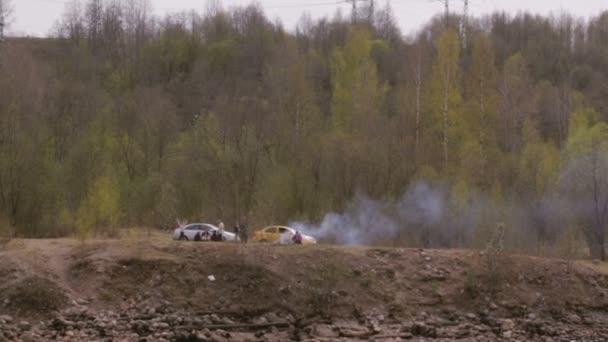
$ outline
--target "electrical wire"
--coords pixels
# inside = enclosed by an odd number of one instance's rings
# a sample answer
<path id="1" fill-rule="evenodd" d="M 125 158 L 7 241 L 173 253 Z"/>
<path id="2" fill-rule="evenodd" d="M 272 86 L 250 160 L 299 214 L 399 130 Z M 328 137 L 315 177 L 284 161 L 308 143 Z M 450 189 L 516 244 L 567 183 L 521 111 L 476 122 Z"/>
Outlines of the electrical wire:
<path id="1" fill-rule="evenodd" d="M 70 3 L 69 1 L 59 0 L 34 0 L 34 1 L 50 3 L 62 4 L 66 5 Z"/>
<path id="2" fill-rule="evenodd" d="M 324 6 L 345 5 L 350 4 L 349 2 L 345 1 L 339 1 L 337 2 L 313 3 L 311 4 L 293 4 L 279 5 L 269 6 L 265 6 L 263 7 L 267 9 L 286 8 L 298 8 L 313 7 Z"/>

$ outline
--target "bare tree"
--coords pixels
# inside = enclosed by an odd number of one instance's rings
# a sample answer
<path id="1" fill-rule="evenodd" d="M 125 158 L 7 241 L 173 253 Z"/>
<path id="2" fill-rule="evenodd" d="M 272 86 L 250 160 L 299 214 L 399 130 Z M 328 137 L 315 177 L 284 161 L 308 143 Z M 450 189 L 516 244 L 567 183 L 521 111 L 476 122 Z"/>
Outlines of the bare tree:
<path id="1" fill-rule="evenodd" d="M 433 101 L 435 104 L 437 112 L 440 112 L 442 124 L 442 140 L 444 168 L 447 170 L 449 163 L 450 137 L 451 117 L 460 104 L 461 98 L 461 92 L 459 83 L 460 71 L 459 65 L 460 47 L 457 33 L 453 30 L 446 30 L 440 37 L 437 43 L 438 49 L 437 59 L 433 69 Z"/>
<path id="2" fill-rule="evenodd" d="M 80 1 L 72 1 L 66 5 L 62 19 L 59 25 L 59 35 L 65 37 L 69 39 L 75 43 L 77 43 L 84 39 L 85 35 L 85 27 L 83 17 L 83 10 Z"/>
<path id="3" fill-rule="evenodd" d="M 14 9 L 13 5 L 12 0 L 0 0 L 0 22 L 2 22 L 5 26 L 9 26 L 11 22 Z"/>
<path id="4" fill-rule="evenodd" d="M 563 175 L 563 181 L 566 186 L 567 193 L 572 199 L 574 215 L 583 230 L 592 258 L 606 260 L 605 252 L 606 228 L 608 224 L 608 180 L 605 175 L 608 170 L 608 161 L 605 154 L 606 148 L 605 142 L 601 143 L 598 139 L 592 137 L 590 149 L 585 155 L 573 160 L 567 166 Z"/>
<path id="5" fill-rule="evenodd" d="M 0 44 L 4 39 L 4 32 L 5 28 L 9 26 L 12 16 L 13 9 L 12 4 L 12 0 L 0 0 Z"/>
<path id="6" fill-rule="evenodd" d="M 30 53 L 25 49 L 17 47 L 6 51 L 5 67 L 0 74 L 0 122 L 0 187 L 0 215 L 8 218 L 11 226 L 18 226 L 31 222 L 35 215 L 31 210 L 35 205 L 37 188 L 38 183 L 34 180 L 40 176 L 38 172 L 42 170 L 35 155 L 39 155 L 35 139 L 37 122 L 46 86 L 42 73 Z"/>
<path id="7" fill-rule="evenodd" d="M 101 0 L 91 0 L 86 4 L 85 14 L 87 29 L 87 36 L 90 48 L 94 54 L 98 51 L 100 43 L 99 40 L 101 35 L 102 27 L 103 5 Z"/>
<path id="8" fill-rule="evenodd" d="M 449 29 L 449 18 L 450 12 L 449 14 L 450 8 L 449 0 L 436 0 L 436 1 L 441 3 L 445 6 L 444 7 L 445 25 L 446 29 Z"/>
<path id="9" fill-rule="evenodd" d="M 417 159 L 419 156 L 420 135 L 421 109 L 421 97 L 423 81 L 423 73 L 421 44 L 417 44 L 416 60 L 414 70 L 414 79 L 416 95 L 415 116 L 416 114 L 415 123 L 415 155 Z"/>
<path id="10" fill-rule="evenodd" d="M 142 48 L 145 42 L 149 28 L 149 24 L 152 13 L 152 5 L 150 0 L 126 0 L 124 3 L 123 13 L 124 13 L 126 37 L 127 39 L 127 45 L 132 51 L 137 52 Z"/>
<path id="11" fill-rule="evenodd" d="M 461 23 L 461 27 L 462 45 L 463 50 L 466 50 L 467 46 L 467 37 L 468 39 L 467 32 L 469 4 L 469 0 L 463 0 L 464 2 L 464 6 L 463 15 Z"/>
<path id="12" fill-rule="evenodd" d="M 123 39 L 124 35 L 124 27 L 123 23 L 124 19 L 124 12 L 120 1 L 116 0 L 109 0 L 104 8 L 102 19 L 102 38 L 101 36 L 103 52 L 115 63 L 119 61 L 124 55 L 124 43 Z"/>
<path id="13" fill-rule="evenodd" d="M 565 151 L 566 161 L 562 170 L 561 181 L 564 196 L 570 200 L 571 216 L 583 230 L 587 241 L 591 257 L 598 259 L 605 260 L 606 256 L 605 248 L 606 232 L 608 225 L 608 124 L 598 121 L 599 114 L 591 109 L 579 109 L 573 115 L 573 124 L 570 129 L 568 141 Z"/>

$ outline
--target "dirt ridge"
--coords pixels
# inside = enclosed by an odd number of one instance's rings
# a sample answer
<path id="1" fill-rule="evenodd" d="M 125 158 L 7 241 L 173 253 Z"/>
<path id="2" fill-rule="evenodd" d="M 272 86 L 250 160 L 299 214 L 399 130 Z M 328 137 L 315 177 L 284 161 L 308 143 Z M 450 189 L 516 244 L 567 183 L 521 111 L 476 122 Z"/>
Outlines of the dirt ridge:
<path id="1" fill-rule="evenodd" d="M 91 240 L 84 245 L 72 240 L 15 240 L 0 251 L 0 339 L 48 341 L 62 340 L 187 341 L 349 341 L 356 340 L 395 341 L 411 339 L 435 341 L 461 340 L 493 341 L 502 340 L 557 341 L 573 340 L 608 341 L 608 275 L 600 264 L 504 255 L 499 271 L 484 269 L 484 254 L 478 251 L 318 246 L 311 247 L 173 242 L 165 235 L 146 240 Z"/>

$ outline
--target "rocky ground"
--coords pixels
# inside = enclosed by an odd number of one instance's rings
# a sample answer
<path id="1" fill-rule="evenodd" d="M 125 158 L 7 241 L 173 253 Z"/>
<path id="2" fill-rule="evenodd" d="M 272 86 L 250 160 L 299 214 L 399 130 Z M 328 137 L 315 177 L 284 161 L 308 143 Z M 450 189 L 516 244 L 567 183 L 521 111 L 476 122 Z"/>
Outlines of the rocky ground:
<path id="1" fill-rule="evenodd" d="M 104 241 L 90 242 L 85 248 L 69 240 L 15 241 L 0 254 L 0 341 L 443 341 L 608 341 L 608 277 L 599 264 L 505 256 L 499 271 L 484 268 L 484 255 L 474 251 L 428 251 L 416 249 L 384 249 L 372 248 L 243 246 L 168 242 L 161 240 L 138 242 Z"/>
<path id="2" fill-rule="evenodd" d="M 33 322 L 17 319 L 8 315 L 0 316 L 0 338 L 19 341 L 262 341 L 399 341 L 407 340 L 426 341 L 605 341 L 608 331 L 603 322 L 597 322 L 592 316 L 572 314 L 562 319 L 541 318 L 531 313 L 520 318 L 505 318 L 490 307 L 477 313 L 466 313 L 448 309 L 435 313 L 420 312 L 409 320 L 399 320 L 379 314 L 356 318 L 317 319 L 301 320 L 289 313 L 271 312 L 253 316 L 237 312 L 195 312 L 172 308 L 169 302 L 153 305 L 144 301 L 125 304 L 117 311 L 100 311 L 89 308 L 86 301 L 79 301 L 50 319 Z"/>

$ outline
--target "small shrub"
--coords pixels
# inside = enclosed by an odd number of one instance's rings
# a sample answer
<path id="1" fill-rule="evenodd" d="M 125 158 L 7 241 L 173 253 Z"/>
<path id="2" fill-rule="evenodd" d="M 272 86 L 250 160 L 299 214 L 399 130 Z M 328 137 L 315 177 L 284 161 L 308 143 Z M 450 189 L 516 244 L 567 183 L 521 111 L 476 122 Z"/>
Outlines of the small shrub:
<path id="1" fill-rule="evenodd" d="M 433 281 L 431 284 L 431 287 L 434 295 L 440 295 L 440 289 L 441 291 L 440 284 L 438 281 Z"/>
<path id="2" fill-rule="evenodd" d="M 576 259 L 581 259 L 585 257 L 584 253 L 585 249 L 585 245 L 580 236 L 580 229 L 574 226 L 570 226 L 562 233 L 557 242 L 558 256 L 566 260 L 571 264 L 572 261 Z"/>
<path id="3" fill-rule="evenodd" d="M 479 287 L 479 283 L 477 278 L 474 272 L 467 272 L 467 275 L 465 280 L 464 289 L 464 293 L 471 298 L 474 299 L 478 297 L 480 291 Z"/>
<path id="4" fill-rule="evenodd" d="M 326 288 L 312 288 L 310 292 L 309 303 L 311 310 L 314 315 L 323 316 L 329 315 L 336 304 L 337 298 L 336 294 L 332 291 Z"/>
<path id="5" fill-rule="evenodd" d="M 60 309 L 66 305 L 68 299 L 64 292 L 52 281 L 40 277 L 32 276 L 24 279 L 4 291 L 0 296 L 7 302 L 9 307 L 17 312 L 25 314 L 47 314 L 52 311 Z"/>
<path id="6" fill-rule="evenodd" d="M 361 282 L 361 286 L 364 288 L 368 289 L 372 288 L 373 281 L 372 280 L 370 277 L 365 277 Z"/>
<path id="7" fill-rule="evenodd" d="M 471 267 L 467 275 L 464 286 L 464 291 L 470 298 L 477 298 L 481 292 L 487 292 L 491 295 L 495 295 L 499 291 L 502 284 L 508 280 L 509 276 L 511 260 L 508 254 L 506 253 L 504 244 L 506 231 L 506 226 L 502 223 L 498 225 L 485 249 L 479 253 L 479 258 Z"/>
<path id="8" fill-rule="evenodd" d="M 505 252 L 504 243 L 505 239 L 506 227 L 503 223 L 499 223 L 490 242 L 487 246 L 483 254 L 484 258 L 483 267 L 484 265 L 483 274 L 488 290 L 495 292 L 499 289 L 500 285 L 504 279 L 504 273 L 506 269 L 508 256 Z"/>
<path id="9" fill-rule="evenodd" d="M 11 240 L 15 231 L 14 226 L 13 228 L 9 221 L 2 216 L 0 216 L 0 248 L 2 248 L 6 246 Z"/>

